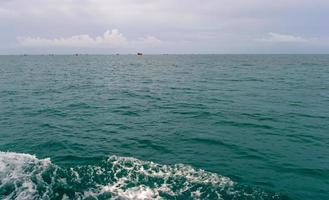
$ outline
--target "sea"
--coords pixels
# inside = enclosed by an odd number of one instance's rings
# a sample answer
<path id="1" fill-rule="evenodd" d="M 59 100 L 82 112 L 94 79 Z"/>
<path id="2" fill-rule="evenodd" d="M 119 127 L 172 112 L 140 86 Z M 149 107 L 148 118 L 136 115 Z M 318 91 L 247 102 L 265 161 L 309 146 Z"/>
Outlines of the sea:
<path id="1" fill-rule="evenodd" d="M 15 55 L 0 56 L 0 199 L 173 199 L 269 200 L 329 200 L 329 55 L 197 55 Z"/>

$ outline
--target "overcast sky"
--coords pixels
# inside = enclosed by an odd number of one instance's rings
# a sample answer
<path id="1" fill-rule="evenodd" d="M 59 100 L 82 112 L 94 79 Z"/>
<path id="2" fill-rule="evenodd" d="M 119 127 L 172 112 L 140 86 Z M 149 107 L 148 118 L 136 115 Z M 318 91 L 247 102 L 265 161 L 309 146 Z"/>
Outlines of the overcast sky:
<path id="1" fill-rule="evenodd" d="M 0 54 L 43 53 L 91 53 L 99 54 L 122 53 L 133 53 L 140 51 L 147 53 L 283 53 L 329 53 L 329 0 L 190 0 L 0 0 Z"/>

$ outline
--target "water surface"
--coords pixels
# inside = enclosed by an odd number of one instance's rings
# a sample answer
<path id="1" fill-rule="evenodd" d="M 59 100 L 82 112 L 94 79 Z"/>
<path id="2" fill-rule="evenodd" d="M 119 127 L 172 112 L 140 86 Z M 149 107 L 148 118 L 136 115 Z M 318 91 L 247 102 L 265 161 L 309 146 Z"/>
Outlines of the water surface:
<path id="1" fill-rule="evenodd" d="M 0 152 L 0 197 L 5 198 L 92 198 L 139 198 L 218 199 L 327 199 L 329 191 L 329 55 L 159 55 L 138 57 L 133 55 L 93 56 L 89 55 L 69 56 L 0 56 Z"/>

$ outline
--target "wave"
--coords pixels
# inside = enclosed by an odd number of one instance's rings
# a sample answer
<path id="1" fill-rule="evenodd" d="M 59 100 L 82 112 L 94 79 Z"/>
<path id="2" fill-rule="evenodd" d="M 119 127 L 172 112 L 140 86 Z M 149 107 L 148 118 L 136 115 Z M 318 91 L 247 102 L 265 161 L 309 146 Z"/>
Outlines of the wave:
<path id="1" fill-rule="evenodd" d="M 126 157 L 110 156 L 94 165 L 85 165 L 68 168 L 64 168 L 53 164 L 49 158 L 43 159 L 39 159 L 34 155 L 10 152 L 0 152 L 0 199 L 283 199 L 280 195 L 254 188 L 240 185 L 232 181 L 230 178 L 182 164 L 170 165 L 163 165 L 148 161 L 143 161 L 130 157 Z"/>

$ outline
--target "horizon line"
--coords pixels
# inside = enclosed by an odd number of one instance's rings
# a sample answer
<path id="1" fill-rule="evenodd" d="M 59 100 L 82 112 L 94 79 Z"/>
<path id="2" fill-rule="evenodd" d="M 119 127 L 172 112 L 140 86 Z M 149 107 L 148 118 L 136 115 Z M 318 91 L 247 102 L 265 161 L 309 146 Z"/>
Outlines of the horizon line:
<path id="1" fill-rule="evenodd" d="M 159 53 L 153 54 L 154 53 L 147 54 L 149 53 L 143 53 L 143 56 L 152 55 L 329 55 L 329 53 Z M 116 53 L 104 54 L 84 53 L 50 53 L 44 54 L 30 53 L 32 54 L 24 53 L 18 53 L 16 54 L 0 54 L 0 56 L 77 56 L 81 55 L 102 56 L 107 56 L 112 55 L 116 56 L 125 55 L 136 55 L 137 57 L 137 53 Z"/>

